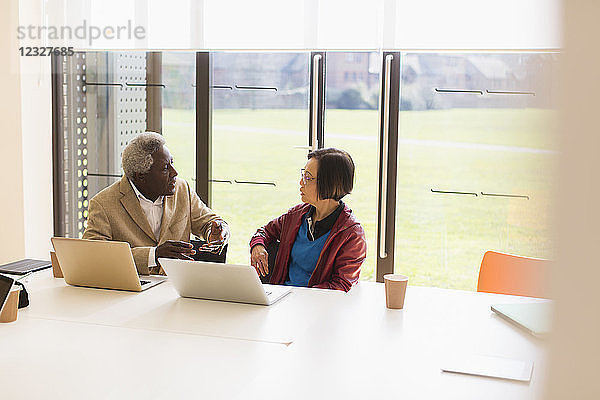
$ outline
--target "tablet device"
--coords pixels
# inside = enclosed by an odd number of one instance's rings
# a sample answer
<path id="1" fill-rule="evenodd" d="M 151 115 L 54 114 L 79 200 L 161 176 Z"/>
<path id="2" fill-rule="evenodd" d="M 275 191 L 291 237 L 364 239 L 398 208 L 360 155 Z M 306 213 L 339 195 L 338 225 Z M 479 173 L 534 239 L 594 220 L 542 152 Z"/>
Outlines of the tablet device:
<path id="1" fill-rule="evenodd" d="M 225 263 L 227 250 L 228 245 L 226 244 L 220 248 L 215 247 L 214 251 L 202 251 L 198 250 L 204 245 L 208 243 L 203 240 L 190 240 L 196 253 L 191 256 L 195 261 L 199 261 L 221 263 Z"/>
<path id="2" fill-rule="evenodd" d="M 0 312 L 1 312 L 8 297 L 12 287 L 14 283 L 13 279 L 0 274 Z"/>
<path id="3" fill-rule="evenodd" d="M 0 266 L 0 273 L 14 274 L 19 275 L 24 275 L 31 272 L 34 272 L 51 267 L 51 262 L 49 261 L 30 259 L 26 259 L 18 261 L 5 264 Z"/>

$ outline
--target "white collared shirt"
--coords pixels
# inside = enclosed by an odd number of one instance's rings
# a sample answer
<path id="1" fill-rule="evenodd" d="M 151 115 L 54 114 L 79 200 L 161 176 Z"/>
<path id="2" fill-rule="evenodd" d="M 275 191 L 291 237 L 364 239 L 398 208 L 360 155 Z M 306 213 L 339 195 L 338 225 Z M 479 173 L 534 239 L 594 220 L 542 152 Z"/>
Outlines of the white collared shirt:
<path id="1" fill-rule="evenodd" d="M 158 242 L 159 238 L 164 208 L 164 196 L 161 196 L 153 202 L 145 197 L 130 180 L 130 183 L 140 203 L 140 205 L 147 219 L 157 242 Z M 152 247 L 150 250 L 148 260 L 148 266 L 152 267 L 156 265 L 155 255 L 156 247 Z"/>

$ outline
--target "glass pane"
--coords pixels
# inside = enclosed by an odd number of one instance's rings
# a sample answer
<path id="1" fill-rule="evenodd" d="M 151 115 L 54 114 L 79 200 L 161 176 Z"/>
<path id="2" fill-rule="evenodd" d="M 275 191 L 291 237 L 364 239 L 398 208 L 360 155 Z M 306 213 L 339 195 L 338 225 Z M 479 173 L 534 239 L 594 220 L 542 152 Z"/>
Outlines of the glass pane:
<path id="1" fill-rule="evenodd" d="M 66 111 L 77 115 L 70 127 L 70 139 L 73 145 L 77 144 L 77 153 L 74 146 L 64 153 L 64 157 L 71 160 L 73 178 L 77 180 L 77 198 L 67 205 L 66 213 L 73 212 L 72 216 L 77 219 L 77 226 L 68 233 L 74 237 L 81 236 L 87 224 L 87 213 L 88 201 L 101 190 L 117 181 L 122 176 L 121 155 L 130 140 L 146 129 L 146 88 L 138 85 L 146 84 L 146 52 L 126 52 L 100 51 L 81 53 L 78 64 L 69 78 L 71 86 L 68 90 L 73 91 L 74 95 Z M 71 187 L 75 189 L 75 180 Z"/>
<path id="2" fill-rule="evenodd" d="M 377 232 L 376 217 L 377 202 L 378 134 L 378 113 L 380 58 L 379 53 L 357 52 L 328 52 L 326 62 L 326 104 L 325 127 L 325 147 L 336 147 L 349 152 L 355 163 L 355 179 L 353 192 L 343 199 L 353 211 L 365 230 L 367 238 L 367 258 L 362 266 L 361 279 L 373 281 L 376 261 L 376 236 Z"/>
<path id="3" fill-rule="evenodd" d="M 227 220 L 232 230 L 228 253 L 228 263 L 249 263 L 249 241 L 256 229 L 301 202 L 299 194 L 299 171 L 306 162 L 308 134 L 309 53 L 251 53 L 217 52 L 212 55 L 213 93 L 212 136 L 212 208 Z"/>
<path id="4" fill-rule="evenodd" d="M 471 290 L 475 289 L 482 256 L 486 250 L 495 250 L 532 257 L 553 258 L 550 215 L 557 148 L 557 112 L 555 106 L 557 55 L 545 53 L 496 54 L 408 53 L 401 56 L 401 103 L 400 108 L 395 271 L 409 275 L 412 284 Z"/>
<path id="5" fill-rule="evenodd" d="M 195 191 L 195 140 L 196 136 L 195 127 L 195 90 L 194 86 L 195 80 L 195 53 L 171 52 L 162 52 L 162 82 L 165 86 L 162 91 L 162 133 L 166 140 L 169 149 L 174 159 L 174 165 L 180 177 L 188 181 L 191 188 Z"/>

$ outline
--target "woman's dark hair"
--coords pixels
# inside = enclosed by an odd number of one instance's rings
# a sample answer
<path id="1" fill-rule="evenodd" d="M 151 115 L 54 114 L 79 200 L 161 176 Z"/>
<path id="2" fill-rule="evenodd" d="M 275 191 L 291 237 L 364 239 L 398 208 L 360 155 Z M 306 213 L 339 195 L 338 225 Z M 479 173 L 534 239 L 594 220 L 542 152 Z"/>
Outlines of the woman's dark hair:
<path id="1" fill-rule="evenodd" d="M 308 154 L 308 159 L 314 159 L 318 161 L 317 178 L 317 191 L 319 199 L 333 199 L 338 201 L 351 192 L 353 188 L 354 174 L 355 166 L 351 157 L 347 152 L 334 148 L 325 148 L 313 151 Z"/>

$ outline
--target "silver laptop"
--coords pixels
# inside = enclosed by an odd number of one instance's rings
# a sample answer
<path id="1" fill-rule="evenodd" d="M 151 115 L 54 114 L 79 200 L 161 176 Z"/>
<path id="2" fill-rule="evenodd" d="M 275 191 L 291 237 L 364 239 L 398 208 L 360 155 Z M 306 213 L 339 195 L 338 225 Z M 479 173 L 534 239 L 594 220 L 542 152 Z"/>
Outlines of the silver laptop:
<path id="1" fill-rule="evenodd" d="M 160 258 L 159 262 L 181 297 L 185 297 L 265 305 L 271 305 L 291 292 L 291 288 L 284 286 L 262 284 L 254 268 L 250 266 L 174 259 L 168 259 Z"/>
<path id="2" fill-rule="evenodd" d="M 540 337 L 546 337 L 551 331 L 552 324 L 553 304 L 549 299 L 548 301 L 538 302 L 503 304 L 497 304 L 491 305 L 491 309 L 502 318 L 535 336 Z"/>
<path id="3" fill-rule="evenodd" d="M 122 290 L 139 292 L 164 282 L 167 277 L 151 276 L 145 276 L 139 277 L 137 271 L 129 244 L 124 242 L 77 239 L 53 237 L 52 241 L 60 267 L 66 282 L 70 285 L 98 288 Z"/>

